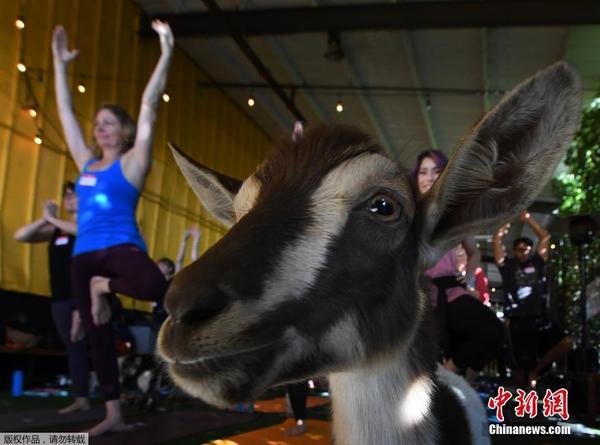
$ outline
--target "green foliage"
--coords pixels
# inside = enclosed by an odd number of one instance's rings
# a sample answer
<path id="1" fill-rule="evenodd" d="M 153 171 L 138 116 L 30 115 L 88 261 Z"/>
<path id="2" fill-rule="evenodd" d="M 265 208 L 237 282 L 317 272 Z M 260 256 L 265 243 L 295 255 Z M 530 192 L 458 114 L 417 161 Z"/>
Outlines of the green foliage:
<path id="1" fill-rule="evenodd" d="M 553 181 L 554 190 L 561 203 L 559 209 L 561 215 L 571 215 L 583 213 L 594 213 L 600 211 L 600 93 L 582 113 L 581 125 L 567 152 L 565 161 L 568 171 L 561 174 Z"/>
<path id="2" fill-rule="evenodd" d="M 579 252 L 578 247 L 571 244 L 568 236 L 566 235 L 552 242 L 556 247 L 551 251 L 549 276 L 551 285 L 552 305 L 561 324 L 573 334 L 578 339 L 581 331 L 581 319 L 580 315 L 581 303 L 581 274 L 579 268 Z M 588 284 L 596 277 L 600 276 L 600 237 L 597 237 L 586 249 L 586 273 Z M 594 346 L 596 350 L 600 350 L 600 315 L 597 315 L 588 321 L 588 339 L 590 346 Z"/>

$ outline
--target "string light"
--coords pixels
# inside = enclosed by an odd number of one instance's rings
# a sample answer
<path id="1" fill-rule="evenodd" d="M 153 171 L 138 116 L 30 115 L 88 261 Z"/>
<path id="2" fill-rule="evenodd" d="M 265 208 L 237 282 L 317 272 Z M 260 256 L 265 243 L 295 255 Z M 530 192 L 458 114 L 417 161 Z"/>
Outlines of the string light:
<path id="1" fill-rule="evenodd" d="M 336 110 L 339 114 L 340 113 L 343 111 L 344 108 L 341 99 L 338 99 L 336 106 Z"/>
<path id="2" fill-rule="evenodd" d="M 18 17 L 17 17 L 15 21 L 15 25 L 17 29 L 21 30 L 25 28 L 25 23 L 23 19 L 24 18 L 20 16 Z"/>
<path id="3" fill-rule="evenodd" d="M 83 94 L 84 93 L 86 92 L 86 88 L 82 81 L 80 82 L 77 87 L 78 91 Z"/>
<path id="4" fill-rule="evenodd" d="M 162 96 L 163 101 L 166 103 L 168 103 L 170 101 L 170 97 L 169 94 L 165 93 Z"/>
<path id="5" fill-rule="evenodd" d="M 33 118 L 35 118 L 37 116 L 37 112 L 35 108 L 34 107 L 30 107 L 28 111 L 29 115 Z"/>
<path id="6" fill-rule="evenodd" d="M 41 133 L 37 133 L 34 139 L 35 144 L 40 145 L 41 145 L 43 141 L 41 135 Z"/>
<path id="7" fill-rule="evenodd" d="M 253 96 L 251 95 L 250 95 L 247 100 L 247 103 L 249 107 L 254 107 L 255 103 L 255 100 Z"/>
<path id="8" fill-rule="evenodd" d="M 23 61 L 20 61 L 17 65 L 17 69 L 22 73 L 26 72 L 27 70 L 27 68 Z"/>

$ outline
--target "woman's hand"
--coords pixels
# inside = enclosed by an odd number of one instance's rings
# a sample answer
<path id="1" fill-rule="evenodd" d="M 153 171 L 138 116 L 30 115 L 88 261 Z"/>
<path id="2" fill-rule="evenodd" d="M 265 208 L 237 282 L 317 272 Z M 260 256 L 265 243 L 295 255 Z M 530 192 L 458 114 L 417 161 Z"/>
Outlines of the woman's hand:
<path id="1" fill-rule="evenodd" d="M 161 50 L 162 54 L 170 54 L 174 45 L 174 38 L 170 27 L 168 23 L 157 20 L 152 20 L 152 28 L 158 35 L 160 40 Z"/>
<path id="2" fill-rule="evenodd" d="M 58 211 L 58 205 L 53 201 L 46 201 L 44 204 L 43 216 L 46 221 L 50 222 L 50 220 L 57 217 Z"/>
<path id="3" fill-rule="evenodd" d="M 52 44 L 52 49 L 55 62 L 59 62 L 67 64 L 77 57 L 79 53 L 78 49 L 70 50 L 68 48 L 68 37 L 66 31 L 62 25 L 57 25 L 53 31 Z"/>
<path id="4" fill-rule="evenodd" d="M 519 214 L 519 218 L 520 222 L 524 223 L 531 217 L 530 213 L 528 213 L 526 209 Z"/>

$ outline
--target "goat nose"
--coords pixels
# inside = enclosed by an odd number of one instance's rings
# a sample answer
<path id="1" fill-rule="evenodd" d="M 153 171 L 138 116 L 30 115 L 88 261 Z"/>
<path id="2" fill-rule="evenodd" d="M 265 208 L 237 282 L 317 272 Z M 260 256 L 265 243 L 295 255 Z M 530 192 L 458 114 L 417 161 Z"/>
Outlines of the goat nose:
<path id="1" fill-rule="evenodd" d="M 165 299 L 165 308 L 170 315 L 174 323 L 179 323 L 193 325 L 209 321 L 222 312 L 229 302 L 228 295 L 217 287 L 208 287 L 204 286 L 193 289 L 185 288 L 177 285 L 175 280 L 171 285 Z"/>

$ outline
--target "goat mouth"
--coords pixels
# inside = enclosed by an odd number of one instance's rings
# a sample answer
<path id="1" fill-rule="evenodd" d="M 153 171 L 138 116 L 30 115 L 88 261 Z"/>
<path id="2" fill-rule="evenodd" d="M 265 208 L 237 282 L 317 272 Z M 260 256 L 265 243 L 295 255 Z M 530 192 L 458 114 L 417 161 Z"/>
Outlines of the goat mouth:
<path id="1" fill-rule="evenodd" d="M 272 384 L 276 376 L 271 374 L 272 364 L 277 352 L 275 342 L 226 354 L 204 356 L 194 360 L 173 362 L 168 365 L 169 373 L 176 385 L 191 395 L 199 398 L 210 404 L 217 406 L 226 406 L 230 404 L 253 399 L 257 397 Z"/>
<path id="2" fill-rule="evenodd" d="M 276 342 L 269 342 L 264 344 L 238 349 L 236 350 L 202 355 L 197 357 L 184 359 L 173 359 L 161 354 L 162 359 L 171 365 L 182 366 L 190 366 L 207 364 L 224 360 L 235 359 L 244 355 L 257 352 L 273 345 Z"/>

